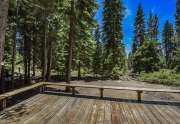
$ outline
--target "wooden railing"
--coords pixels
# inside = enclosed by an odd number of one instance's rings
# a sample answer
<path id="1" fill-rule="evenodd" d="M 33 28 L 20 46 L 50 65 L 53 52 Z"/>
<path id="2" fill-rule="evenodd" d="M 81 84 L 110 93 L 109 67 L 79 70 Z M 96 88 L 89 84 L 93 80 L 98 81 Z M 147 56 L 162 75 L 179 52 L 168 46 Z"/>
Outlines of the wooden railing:
<path id="1" fill-rule="evenodd" d="M 75 88 L 79 87 L 84 88 L 88 88 L 99 89 L 100 93 L 100 97 L 103 98 L 103 91 L 107 89 L 108 91 L 108 89 L 115 90 L 122 90 L 129 91 L 133 91 L 137 92 L 137 98 L 140 103 L 141 99 L 141 96 L 143 92 L 157 92 L 172 93 L 180 93 L 180 90 L 163 89 L 159 89 L 143 88 L 127 87 L 111 86 L 106 86 L 90 85 L 72 84 L 68 84 L 52 83 L 45 83 L 45 87 L 48 86 L 63 86 L 72 88 L 72 95 L 75 95 Z"/>
<path id="2" fill-rule="evenodd" d="M 2 102 L 2 106 L 4 110 L 6 107 L 6 101 L 10 98 L 18 94 L 20 94 L 33 89 L 37 89 L 37 88 L 41 91 L 39 92 L 44 92 L 46 88 L 46 87 L 51 86 L 61 86 L 68 87 L 72 89 L 72 95 L 75 96 L 76 94 L 75 95 L 76 88 L 80 87 L 81 88 L 89 88 L 98 89 L 100 93 L 100 98 L 101 98 L 105 97 L 103 95 L 103 91 L 106 90 L 110 89 L 113 90 L 118 90 L 133 91 L 137 92 L 137 99 L 140 103 L 141 101 L 141 96 L 143 92 L 156 92 L 173 93 L 180 93 L 180 90 L 163 89 L 158 89 L 142 88 L 126 87 L 110 86 L 106 86 L 90 85 L 73 84 L 72 84 L 52 83 L 45 82 L 36 84 L 23 88 L 13 91 L 0 95 L 0 102 Z"/>
<path id="3" fill-rule="evenodd" d="M 0 104 L 2 101 L 2 108 L 5 109 L 6 108 L 7 100 L 14 96 L 25 92 L 33 89 L 39 88 L 41 93 L 42 92 L 44 91 L 44 83 L 38 83 L 36 84 L 22 88 L 9 92 L 8 92 L 4 94 L 0 95 Z"/>

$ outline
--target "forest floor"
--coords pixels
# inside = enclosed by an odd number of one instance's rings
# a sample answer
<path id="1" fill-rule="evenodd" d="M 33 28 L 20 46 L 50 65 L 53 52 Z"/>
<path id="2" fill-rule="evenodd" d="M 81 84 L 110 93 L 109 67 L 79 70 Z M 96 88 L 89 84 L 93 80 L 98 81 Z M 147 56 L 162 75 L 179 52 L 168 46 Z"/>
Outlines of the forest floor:
<path id="1" fill-rule="evenodd" d="M 76 124 L 95 124 L 99 123 L 110 124 L 117 124 L 121 123 L 134 124 L 157 124 L 161 123 L 165 124 L 169 123 L 173 124 L 180 123 L 180 94 L 161 93 L 157 93 L 147 92 L 143 93 L 143 99 L 142 103 L 137 103 L 137 96 L 136 92 L 124 91 L 105 90 L 104 93 L 105 99 L 99 99 L 99 90 L 95 89 L 91 89 L 77 88 L 77 96 L 73 97 L 69 94 L 63 94 L 64 87 L 51 87 L 54 91 L 49 91 L 42 94 L 36 94 L 8 108 L 0 113 L 0 124 L 63 124 L 67 124 L 71 123 Z M 131 80 L 127 81 L 115 80 L 83 80 L 81 81 L 72 81 L 72 83 L 77 84 L 100 85 L 112 86 L 133 87 L 165 89 L 180 89 L 180 87 L 175 87 L 153 84 Z"/>

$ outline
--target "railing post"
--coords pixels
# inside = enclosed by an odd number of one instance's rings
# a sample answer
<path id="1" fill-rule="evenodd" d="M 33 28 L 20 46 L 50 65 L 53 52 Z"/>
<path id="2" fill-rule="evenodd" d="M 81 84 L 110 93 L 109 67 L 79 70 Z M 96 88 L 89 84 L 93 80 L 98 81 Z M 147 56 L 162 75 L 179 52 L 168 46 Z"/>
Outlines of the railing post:
<path id="1" fill-rule="evenodd" d="M 103 98 L 103 93 L 104 89 L 102 88 L 98 89 L 100 90 L 100 98 Z"/>
<path id="2" fill-rule="evenodd" d="M 42 86 L 39 87 L 40 93 L 42 92 Z"/>
<path id="3" fill-rule="evenodd" d="M 75 96 L 75 87 L 72 87 L 72 95 Z"/>
<path id="4" fill-rule="evenodd" d="M 43 84 L 43 92 L 47 91 L 46 90 L 46 86 L 47 85 Z"/>
<path id="5" fill-rule="evenodd" d="M 6 109 L 7 105 L 7 99 L 5 97 L 2 101 L 2 108 L 3 110 Z"/>
<path id="6" fill-rule="evenodd" d="M 47 85 L 43 84 L 39 87 L 40 89 L 41 94 L 42 92 L 46 91 L 46 86 Z"/>
<path id="7" fill-rule="evenodd" d="M 138 102 L 141 102 L 142 98 L 141 99 L 141 95 L 143 91 L 137 91 Z"/>

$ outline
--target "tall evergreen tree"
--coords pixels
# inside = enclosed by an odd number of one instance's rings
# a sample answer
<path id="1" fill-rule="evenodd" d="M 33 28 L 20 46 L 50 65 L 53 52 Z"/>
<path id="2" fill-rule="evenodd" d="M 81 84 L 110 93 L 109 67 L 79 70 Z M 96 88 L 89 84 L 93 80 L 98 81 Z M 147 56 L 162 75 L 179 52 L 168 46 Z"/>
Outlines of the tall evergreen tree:
<path id="1" fill-rule="evenodd" d="M 177 71 L 180 72 L 180 0 L 177 0 L 176 7 L 176 37 L 174 49 L 174 65 Z"/>
<path id="2" fill-rule="evenodd" d="M 77 38 L 75 47 L 76 47 L 75 57 L 77 57 L 76 60 L 75 65 L 77 65 L 78 71 L 78 79 L 80 79 L 81 75 L 81 68 L 84 68 L 84 70 L 88 70 L 91 68 L 92 68 L 93 55 L 95 47 L 95 44 L 92 32 L 93 33 L 91 29 L 93 29 L 95 26 L 95 22 L 94 18 L 97 8 L 96 0 L 78 0 L 77 3 L 76 7 L 78 11 L 77 14 L 78 15 L 77 22 L 77 26 L 76 24 L 78 35 L 77 33 Z"/>
<path id="3" fill-rule="evenodd" d="M 104 59 L 104 70 L 107 70 L 108 73 L 112 71 L 114 67 L 119 66 L 119 62 L 120 64 L 122 60 L 121 55 L 125 55 L 122 53 L 123 45 L 123 41 L 122 43 L 123 38 L 123 34 L 122 25 L 124 9 L 123 4 L 121 0 L 105 0 L 104 3 L 104 7 L 103 16 L 104 14 L 103 23 L 103 41 L 105 45 L 105 49 L 104 54 L 105 52 Z"/>
<path id="4" fill-rule="evenodd" d="M 75 20 L 76 22 L 75 13 L 75 0 L 71 0 L 71 7 L 69 19 L 70 19 L 70 23 L 69 36 L 68 51 L 67 67 L 66 78 L 66 82 L 69 84 L 71 80 L 71 74 L 72 64 L 72 60 L 73 54 L 72 56 L 74 41 L 75 43 Z M 69 91 L 69 88 L 67 88 L 67 91 Z"/>
<path id="5" fill-rule="evenodd" d="M 172 24 L 167 20 L 165 23 L 163 31 L 163 39 L 164 51 L 166 63 L 166 67 L 169 68 L 171 67 L 173 54 L 173 50 L 174 44 L 173 45 L 174 31 L 173 24 Z"/>
<path id="6" fill-rule="evenodd" d="M 176 29 L 177 37 L 180 38 L 180 0 L 177 0 L 176 5 Z M 180 41 L 179 40 L 179 42 L 180 42 Z"/>
<path id="7" fill-rule="evenodd" d="M 144 16 L 143 11 L 141 5 L 139 5 L 137 15 L 135 19 L 135 35 L 133 45 L 132 54 L 133 52 L 132 61 L 132 67 L 134 72 L 138 72 L 140 73 L 142 71 L 148 72 L 157 71 L 159 68 L 159 60 L 160 62 L 159 55 L 159 48 L 158 37 L 159 31 L 158 26 L 158 17 L 152 13 L 150 13 L 148 23 L 147 35 L 145 39 L 145 35 L 146 33 L 145 31 Z"/>
<path id="8" fill-rule="evenodd" d="M 83 49 L 88 46 L 88 47 L 92 45 L 93 46 L 91 43 L 92 35 L 91 30 L 94 24 L 94 16 L 96 11 L 97 5 L 95 0 L 81 0 L 75 1 L 77 0 L 71 0 L 70 22 L 69 45 L 68 43 L 69 48 L 69 52 L 67 64 L 67 74 L 66 72 L 67 78 L 67 83 L 70 83 L 71 75 L 71 69 L 73 69 L 73 66 L 71 65 L 76 65 L 76 62 L 78 63 L 78 66 L 79 78 L 80 76 L 81 65 L 86 64 L 84 63 L 89 64 L 87 61 L 88 58 L 85 58 L 88 56 L 86 56 L 88 52 L 89 48 L 86 48 L 87 51 L 83 50 L 82 52 L 82 48 Z M 72 61 L 72 59 L 77 60 L 77 61 Z M 83 55 L 85 57 L 79 56 L 83 54 Z M 80 49 L 75 49 L 75 47 L 79 48 Z M 83 42 L 87 42 L 88 43 L 83 43 Z M 73 55 L 72 53 L 73 51 Z"/>
<path id="9" fill-rule="evenodd" d="M 148 27 L 147 34 L 148 32 L 148 37 L 150 40 L 154 40 L 157 41 L 158 40 L 159 28 L 159 20 L 157 15 L 155 13 L 155 15 L 152 13 L 150 13 L 148 23 Z"/>
<path id="10" fill-rule="evenodd" d="M 142 6 L 139 4 L 137 12 L 135 19 L 134 28 L 135 28 L 134 31 L 134 38 L 132 51 L 134 54 L 136 50 L 141 46 L 142 46 L 145 40 L 145 27 L 144 14 Z"/>
<path id="11" fill-rule="evenodd" d="M 95 38 L 96 44 L 96 48 L 93 59 L 93 70 L 94 74 L 101 74 L 102 68 L 102 61 L 103 63 L 102 58 L 102 48 L 101 37 L 99 26 L 98 26 L 95 32 Z"/>
<path id="12" fill-rule="evenodd" d="M 150 39 L 154 38 L 153 37 L 153 29 L 154 17 L 152 11 L 149 15 L 148 25 L 148 29 L 147 33 L 149 34 L 147 34 Z"/>
<path id="13" fill-rule="evenodd" d="M 171 60 L 172 58 L 172 63 L 171 68 L 173 68 L 178 72 L 180 72 L 180 51 L 179 44 L 179 40 L 176 34 L 174 37 L 173 48 L 172 52 L 172 56 Z"/>
<path id="14" fill-rule="evenodd" d="M 139 48 L 137 50 L 133 56 L 133 62 L 132 67 L 133 65 L 133 70 L 134 72 L 138 72 L 140 73 L 142 71 L 149 72 L 158 71 L 159 67 L 159 61 L 160 61 L 158 53 L 159 53 L 159 50 L 157 49 L 159 45 L 160 44 L 156 41 L 152 41 L 150 40 L 149 42 L 145 41 L 145 43 Z"/>
<path id="15" fill-rule="evenodd" d="M 153 31 L 153 39 L 157 41 L 158 40 L 159 30 L 159 19 L 157 15 L 155 13 L 154 18 Z"/>
<path id="16" fill-rule="evenodd" d="M 8 14 L 9 4 L 9 0 L 0 0 L 0 79 L 1 77 L 2 62 L 3 61 L 4 49 L 5 35 L 6 25 L 7 25 L 6 23 Z"/>

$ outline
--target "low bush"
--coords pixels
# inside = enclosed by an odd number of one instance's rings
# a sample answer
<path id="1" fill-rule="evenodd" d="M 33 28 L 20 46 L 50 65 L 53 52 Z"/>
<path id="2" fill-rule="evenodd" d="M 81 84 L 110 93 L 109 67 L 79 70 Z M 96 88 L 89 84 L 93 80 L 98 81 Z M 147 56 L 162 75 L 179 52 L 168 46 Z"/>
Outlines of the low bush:
<path id="1" fill-rule="evenodd" d="M 164 69 L 157 72 L 149 73 L 141 73 L 139 77 L 139 80 L 152 83 L 162 84 L 167 85 L 171 85 L 180 86 L 180 73 L 175 72 L 177 71 Z"/>

